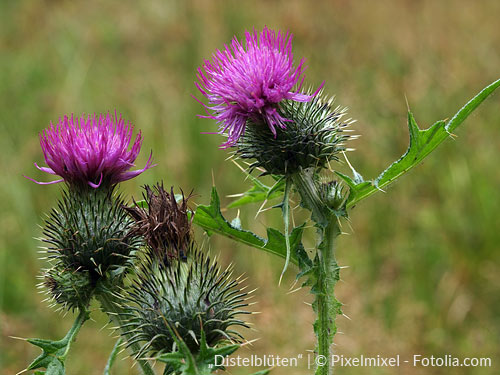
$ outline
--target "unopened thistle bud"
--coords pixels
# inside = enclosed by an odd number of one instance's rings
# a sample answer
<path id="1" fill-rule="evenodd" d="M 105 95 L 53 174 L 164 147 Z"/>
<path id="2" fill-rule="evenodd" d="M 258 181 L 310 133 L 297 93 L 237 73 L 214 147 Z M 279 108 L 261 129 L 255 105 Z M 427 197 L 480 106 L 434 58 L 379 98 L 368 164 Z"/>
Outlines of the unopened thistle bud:
<path id="1" fill-rule="evenodd" d="M 54 266 L 46 272 L 45 282 L 57 302 L 65 301 L 70 307 L 75 307 L 75 302 L 79 297 L 82 305 L 88 304 L 91 295 L 105 285 L 103 283 L 119 283 L 132 263 L 135 252 L 141 242 L 139 237 L 130 233 L 132 222 L 126 211 L 122 208 L 124 201 L 118 196 L 97 189 L 80 195 L 64 192 L 57 208 L 53 209 L 46 222 L 43 241 L 48 244 L 47 251 L 49 260 Z"/>
<path id="2" fill-rule="evenodd" d="M 142 348 L 137 354 L 138 358 L 147 355 L 151 356 L 176 351 L 175 338 L 183 340 L 193 355 L 200 351 L 201 331 L 205 334 L 207 345 L 213 346 L 223 341 L 241 342 L 242 335 L 230 328 L 237 326 L 247 327 L 246 323 L 236 316 L 249 313 L 243 309 L 247 304 L 246 300 L 247 294 L 240 286 L 239 278 L 233 279 L 231 266 L 224 270 L 220 269 L 215 260 L 211 261 L 208 256 L 198 250 L 193 250 L 185 261 L 175 259 L 168 265 L 151 259 L 140 267 L 138 275 L 129 289 L 124 292 L 125 296 L 120 302 L 125 322 L 122 333 L 126 337 L 130 337 L 128 345 L 138 342 L 142 343 Z"/>
<path id="3" fill-rule="evenodd" d="M 250 165 L 250 170 L 257 168 L 264 169 L 266 174 L 283 175 L 293 175 L 301 170 L 310 169 L 319 170 L 327 167 L 329 162 L 338 160 L 339 153 L 345 149 L 344 143 L 349 138 L 344 129 L 354 121 L 350 120 L 343 120 L 346 110 L 338 106 L 333 108 L 333 98 L 327 99 L 320 94 L 308 102 L 296 102 L 287 100 L 282 102 L 279 109 L 280 116 L 287 119 L 286 128 L 278 128 L 275 135 L 261 122 L 249 120 L 244 134 L 237 143 L 236 155 L 244 159 L 255 159 Z"/>
<path id="4" fill-rule="evenodd" d="M 167 263 L 172 259 L 184 259 L 193 245 L 193 234 L 191 228 L 192 219 L 188 214 L 188 202 L 191 196 L 185 197 L 182 192 L 178 203 L 172 187 L 170 193 L 165 190 L 162 184 L 159 183 L 152 187 L 145 185 L 145 192 L 143 195 L 147 208 L 143 208 L 136 204 L 132 207 L 125 207 L 125 209 L 135 221 L 132 232 L 143 237 L 149 249 L 153 252 L 155 257 Z"/>
<path id="5" fill-rule="evenodd" d="M 88 305 L 93 296 L 95 285 L 92 285 L 91 277 L 89 277 L 89 272 L 81 270 L 77 272 L 66 269 L 64 263 L 58 263 L 51 268 L 45 271 L 40 286 L 46 288 L 47 293 L 52 300 L 62 308 L 70 310 Z"/>

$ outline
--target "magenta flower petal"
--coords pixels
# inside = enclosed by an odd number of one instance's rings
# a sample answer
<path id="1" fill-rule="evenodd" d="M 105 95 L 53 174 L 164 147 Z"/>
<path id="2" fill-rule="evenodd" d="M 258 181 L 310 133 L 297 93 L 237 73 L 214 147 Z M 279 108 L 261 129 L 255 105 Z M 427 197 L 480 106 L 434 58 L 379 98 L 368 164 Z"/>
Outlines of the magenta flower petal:
<path id="1" fill-rule="evenodd" d="M 264 121 L 275 135 L 277 127 L 286 128 L 286 120 L 277 111 L 278 103 L 285 99 L 302 102 L 310 101 L 319 90 L 312 95 L 307 95 L 293 90 L 296 85 L 300 91 L 303 82 L 304 62 L 303 58 L 294 68 L 292 49 L 292 35 L 288 33 L 276 32 L 265 27 L 260 34 L 255 31 L 245 33 L 245 41 L 240 42 L 236 37 L 232 39 L 230 47 L 226 45 L 223 51 L 217 50 L 213 55 L 211 60 L 205 60 L 203 67 L 198 69 L 196 87 L 208 100 L 208 105 L 203 104 L 208 115 L 199 117 L 206 117 L 216 120 L 219 126 L 219 133 L 227 133 L 229 139 L 221 147 L 233 146 L 244 132 L 248 118 Z"/>
<path id="2" fill-rule="evenodd" d="M 57 174 L 50 168 L 37 166 L 39 165 L 35 162 L 34 164 L 36 168 L 44 172 L 55 175 Z"/>
<path id="3" fill-rule="evenodd" d="M 62 179 L 48 183 L 55 183 L 65 181 L 70 185 L 98 187 L 103 185 L 111 186 L 134 177 L 152 167 L 151 156 L 143 169 L 130 172 L 140 151 L 142 138 L 140 131 L 129 149 L 132 140 L 133 126 L 123 120 L 121 116 L 111 117 L 109 113 L 105 115 L 82 116 L 78 118 L 66 116 L 55 125 L 51 124 L 40 135 L 40 143 L 47 167 L 40 167 L 35 163 L 36 167 L 42 171 L 51 174 L 59 175 Z"/>
<path id="4" fill-rule="evenodd" d="M 62 179 L 46 182 L 41 182 L 27 176 L 23 176 L 29 180 L 35 182 L 36 184 L 43 185 L 47 185 L 59 183 L 64 181 L 64 179 Z"/>

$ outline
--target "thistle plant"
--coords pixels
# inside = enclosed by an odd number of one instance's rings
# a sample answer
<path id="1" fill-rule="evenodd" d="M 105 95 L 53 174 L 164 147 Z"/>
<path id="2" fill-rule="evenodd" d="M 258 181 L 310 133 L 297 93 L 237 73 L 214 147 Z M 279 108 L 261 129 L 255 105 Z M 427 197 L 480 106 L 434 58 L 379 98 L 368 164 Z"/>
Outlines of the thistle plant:
<path id="1" fill-rule="evenodd" d="M 140 151 L 142 139 L 140 132 L 129 150 L 133 128 L 115 115 L 114 120 L 109 114 L 75 119 L 66 117 L 55 126 L 51 125 L 39 138 L 48 167 L 36 167 L 45 172 L 58 175 L 62 178 L 50 183 L 65 182 L 66 186 L 57 205 L 47 217 L 43 230 L 45 247 L 50 267 L 43 271 L 41 287 L 59 309 L 79 312 L 72 328 L 62 340 L 27 339 L 31 343 L 40 347 L 44 352 L 28 366 L 27 370 L 45 369 L 45 374 L 65 375 L 65 361 L 72 343 L 81 327 L 89 317 L 89 304 L 95 297 L 120 334 L 104 372 L 108 374 L 120 347 L 125 346 L 144 374 L 151 375 L 155 373 L 149 361 L 150 357 L 166 364 L 163 374 L 209 374 L 223 366 L 213 366 L 215 355 L 227 356 L 239 348 L 243 338 L 232 326 L 249 326 L 237 316 L 247 313 L 247 294 L 240 285 L 240 278 L 233 279 L 231 266 L 223 270 L 195 242 L 191 227 L 192 217 L 187 198 L 182 194 L 178 203 L 172 187 L 169 194 L 160 183 L 153 187 L 146 186 L 143 203 L 129 206 L 116 187 L 118 183 L 135 177 L 151 167 L 151 156 L 143 169 L 130 171 Z"/>
<path id="2" fill-rule="evenodd" d="M 305 59 L 295 63 L 292 51 L 292 34 L 265 28 L 261 31 L 246 32 L 243 40 L 233 39 L 229 45 L 217 51 L 198 69 L 196 86 L 207 102 L 200 101 L 205 111 L 204 117 L 216 121 L 217 133 L 227 138 L 220 147 L 228 150 L 232 159 L 248 165 L 243 174 L 254 184 L 249 190 L 241 194 L 228 207 L 240 207 L 250 203 L 261 203 L 261 210 L 271 199 L 278 199 L 283 219 L 283 229 L 267 228 L 267 239 L 242 228 L 238 218 L 230 222 L 222 215 L 217 190 L 212 188 L 210 205 L 189 206 L 192 195 L 175 194 L 173 186 L 168 192 L 162 184 L 144 187 L 143 200 L 136 202 L 119 193 L 119 183 L 135 178 L 152 167 L 152 153 L 143 168 L 132 170 L 142 145 L 141 132 L 132 140 L 133 127 L 117 115 L 67 116 L 39 134 L 46 165 L 37 169 L 60 178 L 49 182 L 33 181 L 40 185 L 64 183 L 59 201 L 45 220 L 42 239 L 49 266 L 42 273 L 40 286 L 59 310 L 78 313 L 73 326 L 62 340 L 27 339 L 44 351 L 26 368 L 38 374 L 65 375 L 65 360 L 80 329 L 89 318 L 91 301 L 96 300 L 114 325 L 119 336 L 103 373 L 107 375 L 121 347 L 125 347 L 144 375 L 154 375 L 152 360 L 165 364 L 163 375 L 206 375 L 224 368 L 213 363 L 216 356 L 229 356 L 243 344 L 249 294 L 240 277 L 234 277 L 232 266 L 225 268 L 196 241 L 192 224 L 198 225 L 210 235 L 216 233 L 285 259 L 281 277 L 291 264 L 297 267 L 297 276 L 314 296 L 313 308 L 316 318 L 313 327 L 317 340 L 315 354 L 321 357 L 315 375 L 331 375 L 331 348 L 337 329 L 335 321 L 343 307 L 333 294 L 341 272 L 336 260 L 336 240 L 353 207 L 361 201 L 386 187 L 418 164 L 451 134 L 500 84 L 500 79 L 488 85 L 447 121 L 438 121 L 427 129 L 421 129 L 408 111 L 410 142 L 407 152 L 374 179 L 366 180 L 351 166 L 352 178 L 340 172 L 338 167 L 349 148 L 353 120 L 346 118 L 346 109 L 336 104 L 334 98 L 323 91 L 323 83 L 304 88 Z M 307 222 L 296 224 L 291 218 L 290 201 L 297 196 L 300 207 L 309 212 L 316 236 L 316 245 L 312 253 L 306 251 L 302 241 Z M 273 186 L 267 186 L 261 178 L 267 175 L 274 180 Z"/>
<path id="3" fill-rule="evenodd" d="M 353 178 L 341 173 L 336 166 L 346 152 L 346 142 L 353 138 L 348 132 L 352 120 L 343 118 L 346 109 L 333 106 L 333 100 L 322 91 L 302 92 L 304 59 L 294 68 L 291 40 L 293 36 L 265 28 L 261 33 L 246 33 L 244 41 L 240 42 L 235 38 L 223 52 L 219 51 L 198 70 L 196 86 L 209 102 L 203 105 L 208 114 L 204 116 L 215 120 L 219 126 L 219 133 L 229 138 L 222 146 L 231 149 L 233 158 L 245 162 L 248 166 L 244 176 L 253 182 L 253 187 L 228 206 L 239 207 L 249 203 L 266 202 L 271 199 L 281 198 L 281 203 L 273 207 L 281 208 L 284 226 L 283 233 L 273 228 L 267 230 L 268 239 L 262 238 L 227 221 L 221 214 L 218 195 L 214 187 L 210 206 L 198 206 L 194 221 L 209 233 L 216 233 L 284 258 L 284 273 L 290 262 L 298 266 L 297 278 L 304 278 L 303 286 L 308 287 L 315 298 L 312 306 L 316 316 L 313 328 L 317 338 L 316 355 L 322 357 L 316 370 L 316 375 L 328 375 L 332 373 L 331 358 L 331 346 L 337 330 L 335 320 L 342 312 L 342 305 L 335 297 L 334 292 L 340 269 L 336 260 L 336 239 L 341 233 L 342 222 L 348 220 L 350 210 L 362 200 L 383 189 L 418 164 L 453 132 L 500 84 L 500 80 L 493 82 L 474 97 L 448 121 L 438 121 L 426 130 L 418 127 L 412 113 L 408 112 L 410 143 L 407 152 L 373 180 L 366 180 L 352 167 Z M 290 229 L 290 198 L 295 193 L 299 196 L 301 208 L 309 211 L 316 231 L 317 245 L 312 255 L 306 252 L 301 241 L 306 222 Z M 267 187 L 260 178 L 264 175 L 272 175 L 275 184 Z M 268 95 L 277 92 L 282 94 Z"/>

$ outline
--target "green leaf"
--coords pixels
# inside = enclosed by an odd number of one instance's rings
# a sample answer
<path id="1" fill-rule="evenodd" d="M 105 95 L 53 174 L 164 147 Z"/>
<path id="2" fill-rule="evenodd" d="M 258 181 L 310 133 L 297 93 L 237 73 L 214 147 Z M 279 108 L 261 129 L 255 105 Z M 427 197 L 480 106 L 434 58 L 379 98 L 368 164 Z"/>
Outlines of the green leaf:
<path id="1" fill-rule="evenodd" d="M 286 179 L 284 195 L 283 196 L 283 201 L 281 205 L 284 225 L 284 234 L 285 238 L 286 254 L 285 263 L 282 271 L 280 277 L 280 284 L 282 279 L 288 267 L 291 255 L 291 251 L 289 231 L 289 196 L 292 183 L 290 179 Z"/>
<path id="2" fill-rule="evenodd" d="M 309 285 L 313 285 L 317 279 L 316 275 L 318 271 L 317 270 L 317 261 L 313 262 L 310 258 L 302 245 L 300 245 L 296 252 L 298 261 L 299 272 L 296 277 L 297 281 L 298 280 L 303 277 L 306 277 L 306 281 L 304 282 L 303 286 Z"/>
<path id="3" fill-rule="evenodd" d="M 353 179 L 339 172 L 336 172 L 339 177 L 343 179 L 350 188 L 349 196 L 346 202 L 346 208 L 352 207 L 360 201 L 372 195 L 377 191 L 381 190 L 414 167 L 418 164 L 444 141 L 494 90 L 500 86 L 500 78 L 485 88 L 472 99 L 463 107 L 448 121 L 439 121 L 427 129 L 421 130 L 416 123 L 412 113 L 408 111 L 408 123 L 410 138 L 409 146 L 405 154 L 398 160 L 391 165 L 374 180 L 370 181 L 364 181 L 362 177 L 353 169 L 354 178 Z"/>
<path id="4" fill-rule="evenodd" d="M 286 259 L 287 254 L 286 237 L 279 231 L 272 228 L 267 228 L 267 239 L 262 238 L 250 231 L 244 230 L 237 226 L 234 226 L 225 219 L 220 210 L 220 200 L 215 187 L 212 187 L 211 200 L 210 205 L 201 205 L 197 207 L 193 222 L 201 227 L 210 235 L 216 233 L 261 250 L 268 252 Z M 298 264 L 296 252 L 301 243 L 301 239 L 305 224 L 293 229 L 290 234 L 290 247 L 291 251 L 290 258 L 290 262 L 296 265 Z"/>
<path id="5" fill-rule="evenodd" d="M 174 372 L 175 374 L 186 375 L 203 375 L 210 374 L 219 369 L 223 369 L 223 366 L 215 366 L 216 356 L 221 356 L 225 357 L 235 352 L 240 346 L 236 344 L 224 345 L 217 347 L 211 347 L 207 344 L 204 330 L 201 330 L 200 348 L 197 354 L 191 353 L 188 347 L 182 339 L 174 330 L 176 328 L 168 326 L 170 331 L 179 351 L 168 353 L 164 353 L 159 355 L 156 360 L 167 364 L 166 371 Z"/>
<path id="6" fill-rule="evenodd" d="M 37 371 L 36 373 L 41 373 L 47 375 L 65 375 L 65 370 L 64 363 L 72 342 L 74 341 L 79 330 L 83 324 L 89 317 L 89 313 L 85 310 L 81 310 L 73 325 L 63 339 L 55 341 L 35 338 L 27 339 L 28 342 L 42 349 L 42 353 L 28 366 L 27 370 L 33 370 L 43 368 L 47 370 L 44 372 Z"/>
<path id="7" fill-rule="evenodd" d="M 270 187 L 264 184 L 257 178 L 247 173 L 247 177 L 252 181 L 253 185 L 249 190 L 241 194 L 239 198 L 228 205 L 228 208 L 234 208 L 242 206 L 247 204 L 256 203 L 267 201 L 276 198 L 280 197 L 284 193 L 285 181 L 283 177 L 279 178 L 275 176 L 276 182 L 274 185 Z"/>

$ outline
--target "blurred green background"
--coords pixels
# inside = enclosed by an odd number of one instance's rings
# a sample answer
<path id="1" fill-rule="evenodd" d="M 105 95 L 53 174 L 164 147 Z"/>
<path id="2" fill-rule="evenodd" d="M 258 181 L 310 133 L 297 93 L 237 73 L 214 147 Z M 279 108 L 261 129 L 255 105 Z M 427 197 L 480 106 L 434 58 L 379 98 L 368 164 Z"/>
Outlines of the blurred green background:
<path id="1" fill-rule="evenodd" d="M 143 131 L 144 143 L 138 165 L 143 166 L 151 149 L 158 167 L 122 185 L 122 191 L 139 197 L 141 185 L 160 180 L 188 191 L 195 187 L 197 203 L 207 203 L 213 177 L 222 196 L 237 193 L 249 187 L 238 168 L 225 160 L 229 153 L 217 148 L 223 138 L 199 133 L 217 129 L 212 121 L 195 117 L 203 108 L 193 99 L 195 71 L 205 58 L 235 35 L 242 37 L 244 30 L 266 26 L 294 32 L 294 56 L 307 58 L 307 82 L 315 87 L 325 80 L 325 91 L 336 95 L 338 103 L 349 107 L 349 116 L 359 120 L 353 126 L 362 137 L 351 143 L 350 161 L 367 178 L 373 177 L 405 151 L 407 142 L 405 95 L 421 127 L 452 115 L 480 89 L 500 76 L 500 2 L 496 1 L 224 1 L 109 1 L 105 2 L 5 0 L 0 1 L 0 152 L 3 181 L 0 185 L 0 372 L 11 375 L 23 369 L 38 352 L 36 348 L 8 336 L 59 338 L 72 323 L 72 315 L 63 316 L 48 308 L 35 288 L 42 261 L 38 260 L 37 249 L 43 215 L 54 205 L 61 187 L 35 185 L 21 175 L 48 181 L 32 164 L 43 160 L 36 134 L 64 114 L 117 111 Z M 500 201 L 499 197 L 500 97 L 497 92 L 457 131 L 458 139 L 449 140 L 420 166 L 389 189 L 360 204 L 352 213 L 350 234 L 341 237 L 337 260 L 344 268 L 337 293 L 350 320 L 339 317 L 335 351 L 346 356 L 401 355 L 409 360 L 413 354 L 493 357 L 493 368 L 340 368 L 337 374 L 493 374 L 499 372 L 500 344 Z M 221 255 L 223 264 L 234 260 L 238 271 L 247 273 L 251 287 L 257 287 L 254 309 L 262 313 L 251 317 L 257 331 L 247 332 L 248 339 L 259 338 L 252 347 L 240 350 L 239 355 L 266 354 L 293 356 L 314 348 L 308 292 L 286 294 L 294 279 L 291 270 L 280 287 L 277 282 L 283 261 L 214 236 L 209 246 Z M 68 360 L 68 374 L 100 374 L 114 342 L 110 329 L 101 330 L 107 319 L 96 310 L 81 332 Z M 262 234 L 268 224 L 281 229 L 278 213 L 268 212 L 253 220 L 257 207 L 249 207 L 241 213 L 243 224 Z M 114 374 L 134 374 L 128 359 L 117 362 Z M 273 374 L 306 373 L 305 360 L 301 369 L 276 369 Z M 231 374 L 249 374 L 250 369 L 232 369 Z M 237 212 L 225 212 L 231 219 Z"/>

